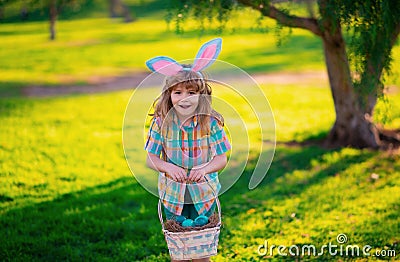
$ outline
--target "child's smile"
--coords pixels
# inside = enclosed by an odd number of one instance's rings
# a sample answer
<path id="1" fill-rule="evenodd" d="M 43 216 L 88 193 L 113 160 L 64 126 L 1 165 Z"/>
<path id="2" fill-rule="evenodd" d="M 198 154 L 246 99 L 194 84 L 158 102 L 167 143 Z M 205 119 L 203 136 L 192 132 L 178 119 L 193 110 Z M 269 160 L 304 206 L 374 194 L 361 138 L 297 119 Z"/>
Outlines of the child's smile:
<path id="1" fill-rule="evenodd" d="M 177 105 L 183 109 L 187 109 L 191 107 L 191 105 L 190 105 L 184 104 L 186 105 Z"/>

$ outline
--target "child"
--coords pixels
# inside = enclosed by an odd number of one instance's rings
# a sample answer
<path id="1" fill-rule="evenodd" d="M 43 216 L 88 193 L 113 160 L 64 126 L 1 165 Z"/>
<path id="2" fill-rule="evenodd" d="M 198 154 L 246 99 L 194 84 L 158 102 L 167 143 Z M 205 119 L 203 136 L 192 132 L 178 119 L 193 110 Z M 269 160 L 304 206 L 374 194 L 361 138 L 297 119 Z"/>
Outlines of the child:
<path id="1" fill-rule="evenodd" d="M 212 64 L 220 52 L 221 44 L 221 39 L 215 39 L 202 46 L 193 65 L 181 65 L 168 57 L 157 57 L 147 62 L 148 67 L 152 70 L 167 76 L 160 97 L 155 102 L 155 108 L 145 147 L 148 153 L 147 160 L 147 165 L 151 168 L 160 172 L 158 186 L 159 194 L 163 204 L 165 214 L 167 219 L 176 219 L 180 216 L 185 218 L 194 220 L 199 216 L 210 216 L 214 212 L 220 184 L 218 180 L 218 171 L 224 168 L 227 162 L 226 152 L 231 148 L 223 128 L 224 121 L 221 115 L 212 109 L 211 102 L 212 91 L 202 70 Z M 204 259 L 195 259 L 192 261 L 209 261 L 209 257 Z"/>

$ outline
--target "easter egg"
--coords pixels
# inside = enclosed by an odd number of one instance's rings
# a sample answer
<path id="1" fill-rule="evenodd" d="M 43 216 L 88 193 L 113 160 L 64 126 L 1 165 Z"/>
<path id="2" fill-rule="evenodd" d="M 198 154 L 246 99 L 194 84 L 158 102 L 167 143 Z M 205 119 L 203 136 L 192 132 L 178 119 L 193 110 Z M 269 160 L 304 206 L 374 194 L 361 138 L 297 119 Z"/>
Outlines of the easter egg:
<path id="1" fill-rule="evenodd" d="M 186 219 L 182 222 L 182 226 L 185 227 L 192 227 L 194 225 L 194 221 L 191 219 Z"/>
<path id="2" fill-rule="evenodd" d="M 186 217 L 181 215 L 176 217 L 176 221 L 181 224 L 185 219 L 186 221 Z"/>
<path id="3" fill-rule="evenodd" d="M 198 216 L 195 220 L 194 222 L 196 226 L 202 226 L 207 224 L 208 222 L 208 217 L 206 216 L 200 215 L 202 216 Z"/>

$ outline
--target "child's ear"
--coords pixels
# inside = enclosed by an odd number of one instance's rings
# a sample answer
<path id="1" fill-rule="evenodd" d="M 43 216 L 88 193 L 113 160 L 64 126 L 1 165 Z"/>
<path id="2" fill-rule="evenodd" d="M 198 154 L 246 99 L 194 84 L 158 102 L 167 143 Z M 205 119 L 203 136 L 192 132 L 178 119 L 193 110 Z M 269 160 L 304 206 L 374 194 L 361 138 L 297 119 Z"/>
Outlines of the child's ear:
<path id="1" fill-rule="evenodd" d="M 202 45 L 196 56 L 195 60 L 192 67 L 192 71 L 198 72 L 211 65 L 215 60 L 218 56 L 221 50 L 222 46 L 222 39 L 220 38 L 216 38 Z"/>
<path id="2" fill-rule="evenodd" d="M 146 61 L 146 64 L 149 69 L 154 72 L 157 72 L 166 76 L 171 76 L 176 74 L 184 68 L 181 65 L 171 58 L 163 56 L 158 56 Z"/>

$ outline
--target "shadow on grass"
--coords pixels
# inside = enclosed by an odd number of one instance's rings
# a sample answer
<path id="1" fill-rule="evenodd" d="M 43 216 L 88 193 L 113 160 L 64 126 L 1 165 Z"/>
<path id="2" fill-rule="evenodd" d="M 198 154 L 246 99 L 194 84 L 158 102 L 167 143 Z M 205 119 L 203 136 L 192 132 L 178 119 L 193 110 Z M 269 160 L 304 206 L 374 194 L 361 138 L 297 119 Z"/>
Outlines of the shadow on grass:
<path id="1" fill-rule="evenodd" d="M 95 260 L 134 261 L 138 260 L 155 261 L 168 261 L 169 257 L 165 242 L 157 216 L 157 198 L 153 197 L 136 183 L 133 178 L 126 177 L 114 181 L 110 183 L 63 196 L 53 201 L 37 204 L 22 208 L 16 208 L 2 214 L 0 221 L 2 240 L 0 247 L 0 256 L 7 259 L 15 259 L 23 261 Z M 277 147 L 276 156 L 267 176 L 256 190 L 248 191 L 247 186 L 255 160 L 250 160 L 250 165 L 238 182 L 226 193 L 221 197 L 223 217 L 237 217 L 247 213 L 249 209 L 259 207 L 266 201 L 277 206 L 281 202 L 296 196 L 312 185 L 320 183 L 325 179 L 334 175 L 354 163 L 358 163 L 372 157 L 373 153 L 365 153 L 354 157 L 350 156 L 316 172 L 311 178 L 302 181 L 294 180 L 283 183 L 276 183 L 277 180 L 295 170 L 307 170 L 312 168 L 311 160 L 320 160 L 325 154 L 333 152 L 317 147 L 292 148 L 284 147 Z M 221 245 L 224 246 L 224 239 L 230 239 L 230 228 L 223 230 L 221 237 Z"/>
<path id="2" fill-rule="evenodd" d="M 277 148 L 275 158 L 266 178 L 259 187 L 252 191 L 248 191 L 247 186 L 252 169 L 247 170 L 244 177 L 221 198 L 226 226 L 221 234 L 221 249 L 225 257 L 249 260 L 256 258 L 261 259 L 273 258 L 279 261 L 309 260 L 330 261 L 337 261 L 339 255 L 333 257 L 325 248 L 325 253 L 319 257 L 311 256 L 278 256 L 276 247 L 274 255 L 269 254 L 265 257 L 258 256 L 257 247 L 267 239 L 270 245 L 286 244 L 286 254 L 290 245 L 301 247 L 305 245 L 315 245 L 318 249 L 331 241 L 333 245 L 337 245 L 336 238 L 339 233 L 346 233 L 350 239 L 349 244 L 370 245 L 375 249 L 385 248 L 398 251 L 398 195 L 394 194 L 396 177 L 389 177 L 396 174 L 395 156 L 390 159 L 376 151 L 344 149 L 329 150 L 314 146 L 306 147 L 281 146 Z M 371 178 L 371 171 L 382 175 L 378 182 Z M 238 250 L 231 253 L 224 250 Z"/>
<path id="3" fill-rule="evenodd" d="M 355 206 L 364 203 L 366 196 L 358 194 L 351 200 L 340 194 L 347 193 L 338 188 L 336 192 L 326 192 L 326 194 L 340 199 L 339 203 L 333 199 L 324 203 L 324 207 L 318 206 L 322 202 L 316 199 L 302 199 L 303 204 L 296 206 L 300 214 L 294 214 L 295 216 L 264 216 L 266 228 L 250 232 L 254 236 L 260 236 L 264 239 L 269 239 L 269 249 L 265 250 L 268 258 L 274 257 L 281 261 L 315 260 L 320 261 L 351 261 L 355 260 L 370 261 L 379 256 L 378 260 L 398 261 L 400 257 L 399 240 L 399 196 L 388 196 L 384 201 L 375 198 L 380 204 L 373 207 L 365 206 L 360 210 L 343 207 L 341 201 L 349 201 L 346 203 Z M 282 252 L 288 255 L 279 255 L 276 246 L 271 250 L 274 241 L 279 243 L 279 239 L 291 234 L 293 239 Z M 318 212 L 325 213 L 310 227 L 305 226 L 306 222 L 300 222 L 308 217 L 319 216 Z M 338 242 L 339 236 L 344 237 L 344 242 Z M 270 203 L 280 203 L 272 199 Z M 285 230 L 292 230 L 295 232 L 285 232 Z M 295 241 L 293 235 L 298 233 Z M 361 163 L 367 159 L 360 159 Z M 360 185 L 360 189 L 366 185 Z"/>
<path id="4" fill-rule="evenodd" d="M 250 169 L 246 169 L 242 176 L 235 185 L 222 196 L 222 201 L 228 201 L 233 205 L 230 209 L 225 211 L 228 216 L 233 216 L 245 212 L 249 209 L 259 207 L 262 202 L 268 197 L 271 202 L 287 199 L 298 195 L 309 187 L 322 182 L 326 179 L 335 175 L 345 170 L 350 166 L 367 160 L 374 156 L 374 152 L 365 151 L 362 155 L 344 156 L 338 161 L 320 169 L 311 176 L 303 178 L 290 178 L 290 174 L 296 171 L 309 171 L 311 174 L 312 165 L 312 161 L 321 161 L 325 154 L 330 154 L 334 152 L 338 152 L 342 149 L 325 149 L 318 146 L 278 146 L 271 166 L 265 178 L 255 190 L 249 191 L 248 184 L 255 164 L 253 159 L 249 160 Z M 276 179 L 285 177 L 289 177 L 285 183 L 276 183 Z"/>
<path id="5" fill-rule="evenodd" d="M 399 223 L 400 225 L 399 216 L 400 202 L 400 198 L 393 198 L 391 203 L 387 203 L 387 206 L 381 206 L 377 212 L 377 216 L 372 217 L 367 220 L 361 225 L 356 227 L 353 232 L 348 232 L 349 244 L 356 241 L 360 242 L 362 241 L 364 245 L 370 245 L 374 250 L 378 249 L 395 250 L 398 258 L 400 258 L 400 249 L 399 244 L 400 238 Z M 360 237 L 358 232 L 363 232 L 363 239 L 359 239 Z M 393 223 L 384 223 L 387 221 L 391 221 Z M 393 240 L 391 242 L 387 241 L 389 239 Z M 391 256 L 387 256 L 388 261 Z"/>
<path id="6" fill-rule="evenodd" d="M 16 259 L 20 261 L 58 261 L 62 260 L 75 261 L 87 260 L 100 261 L 107 260 L 124 261 L 133 261 L 157 255 L 157 260 L 168 259 L 165 254 L 167 250 L 157 215 L 157 198 L 153 197 L 136 183 L 133 178 L 122 178 L 110 183 L 76 193 L 65 195 L 55 200 L 19 209 L 13 209 L 3 214 L 1 218 L 1 227 L 2 243 L 0 247 L 0 257 L 11 260 Z"/>
<path id="7" fill-rule="evenodd" d="M 10 82 L 1 82 L 0 80 L 0 98 L 18 97 L 21 96 L 23 87 L 26 86 L 26 83 Z"/>
<path id="8" fill-rule="evenodd" d="M 26 114 L 26 112 L 28 112 L 34 107 L 35 103 L 34 101 L 17 97 L 8 97 L 6 98 L 0 97 L 0 116 L 2 117 L 13 116 L 13 117 Z M 2 146 L 1 144 L 0 147 Z"/>

